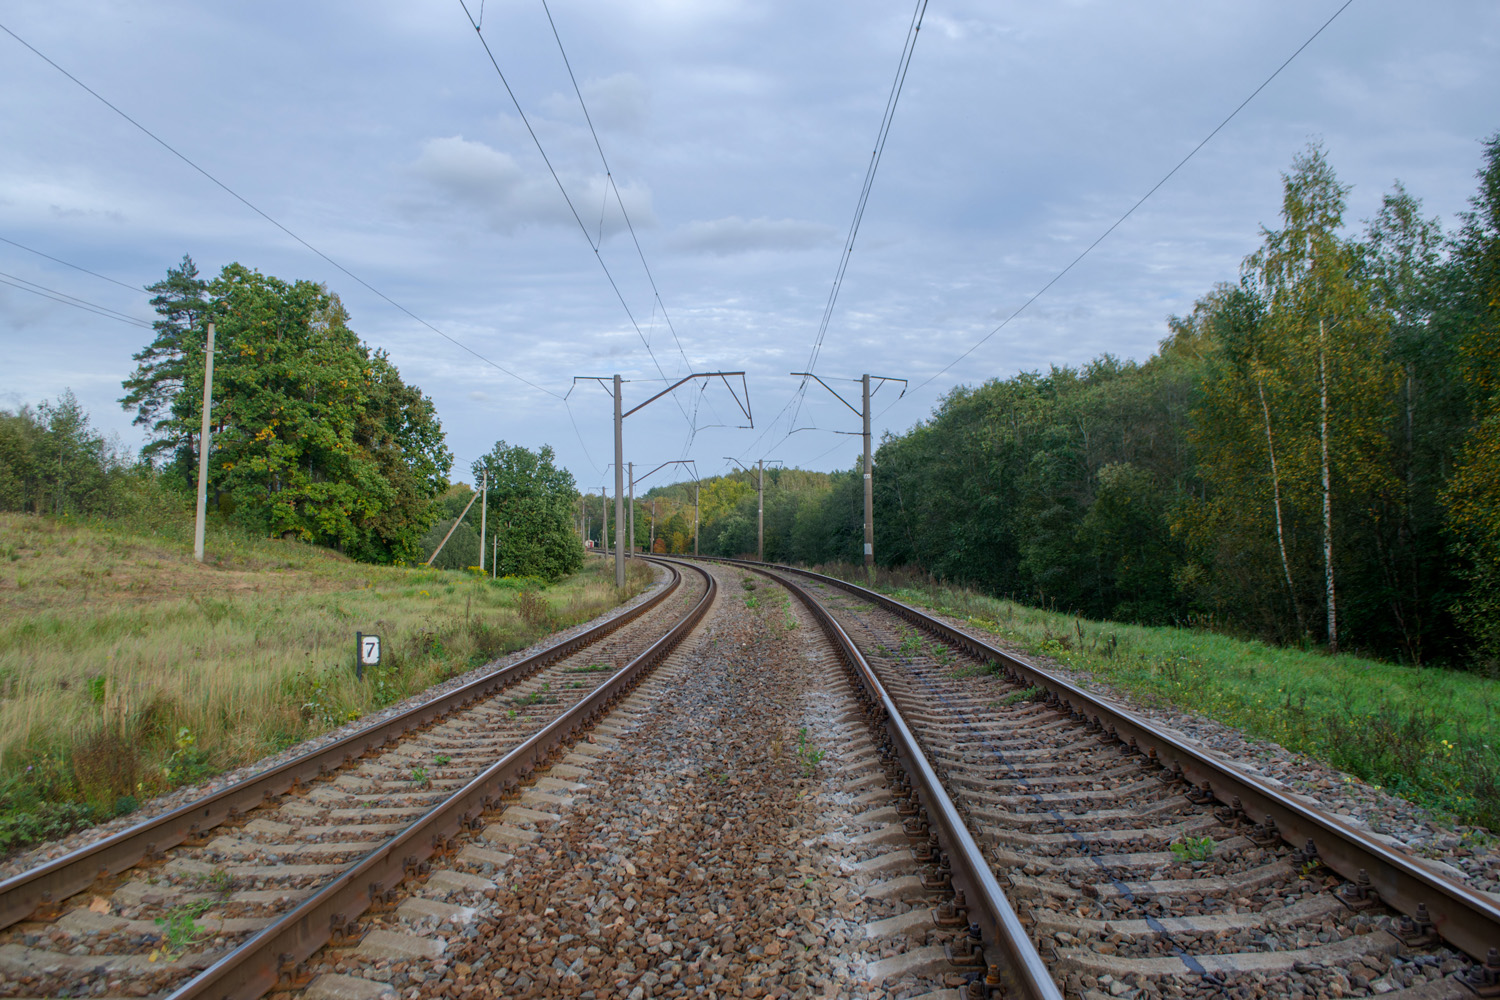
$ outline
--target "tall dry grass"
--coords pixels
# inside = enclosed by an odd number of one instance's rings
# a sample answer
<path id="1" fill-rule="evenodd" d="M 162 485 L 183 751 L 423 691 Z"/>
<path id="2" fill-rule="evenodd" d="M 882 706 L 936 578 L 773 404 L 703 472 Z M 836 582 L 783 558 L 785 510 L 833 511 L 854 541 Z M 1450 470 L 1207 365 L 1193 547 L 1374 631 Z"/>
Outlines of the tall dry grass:
<path id="1" fill-rule="evenodd" d="M 488 580 L 473 574 L 358 564 L 327 551 L 292 542 L 247 539 L 225 531 L 211 535 L 206 564 L 197 564 L 181 539 L 140 534 L 119 526 L 0 514 L 0 851 L 53 830 L 33 829 L 47 802 L 74 802 L 68 821 L 113 815 L 166 788 L 247 763 L 531 643 L 552 630 L 590 619 L 644 588 L 652 571 L 637 563 L 624 591 L 617 591 L 604 560 L 589 560 L 582 572 L 548 587 L 535 580 Z M 358 682 L 353 671 L 355 631 L 382 635 L 385 663 Z"/>

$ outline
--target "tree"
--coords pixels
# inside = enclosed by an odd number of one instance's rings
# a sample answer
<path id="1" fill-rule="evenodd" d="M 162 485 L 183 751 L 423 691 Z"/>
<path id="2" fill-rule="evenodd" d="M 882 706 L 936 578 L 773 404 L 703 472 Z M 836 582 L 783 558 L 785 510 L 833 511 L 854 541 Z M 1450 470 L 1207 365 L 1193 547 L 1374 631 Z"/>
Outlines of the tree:
<path id="1" fill-rule="evenodd" d="M 555 454 L 548 444 L 534 452 L 522 446 L 511 446 L 502 440 L 470 467 L 476 486 L 488 474 L 488 531 L 499 540 L 498 571 L 505 575 L 535 575 L 550 580 L 577 571 L 583 564 L 583 548 L 573 521 L 579 494 L 571 473 L 555 465 Z M 479 510 L 477 503 L 471 510 L 469 522 L 475 525 Z"/>
<path id="2" fill-rule="evenodd" d="M 1491 664 L 1500 659 L 1500 492 L 1495 485 L 1500 482 L 1500 135 L 1499 131 L 1486 139 L 1479 191 L 1473 198 L 1453 254 L 1461 280 L 1462 318 L 1459 333 L 1459 372 L 1471 400 L 1472 416 L 1467 435 L 1458 450 L 1453 475 L 1441 494 L 1446 511 L 1446 527 L 1469 589 L 1457 607 L 1459 618 L 1477 639 L 1481 655 Z"/>
<path id="3" fill-rule="evenodd" d="M 1285 175 L 1281 230 L 1265 230 L 1263 247 L 1247 261 L 1248 278 L 1256 284 L 1263 298 L 1270 337 L 1282 343 L 1286 382 L 1317 401 L 1310 434 L 1292 436 L 1285 463 L 1291 475 L 1316 470 L 1321 519 L 1326 638 L 1329 651 L 1338 651 L 1339 640 L 1335 553 L 1340 543 L 1335 515 L 1335 481 L 1351 493 L 1349 507 L 1355 516 L 1374 516 L 1380 497 L 1391 489 L 1386 421 L 1396 374 L 1390 355 L 1388 318 L 1371 301 L 1369 283 L 1361 280 L 1359 249 L 1339 235 L 1347 190 L 1337 180 L 1320 147 L 1314 145 L 1294 160 L 1292 173 Z"/>
<path id="4" fill-rule="evenodd" d="M 421 537 L 438 513 L 433 504 L 452 464 L 431 400 L 403 382 L 386 355 L 365 346 L 348 326 L 349 315 L 336 295 L 309 281 L 286 282 L 234 263 L 227 266 L 203 293 L 189 257 L 159 285 L 157 340 L 139 355 L 137 372 L 126 382 L 125 404 L 152 421 L 152 455 L 171 454 L 172 463 L 186 478 L 196 466 L 207 322 L 217 323 L 209 485 L 233 518 L 252 530 L 336 547 L 356 558 L 385 563 L 415 559 Z"/>
<path id="5" fill-rule="evenodd" d="M 179 267 L 169 268 L 165 279 L 146 288 L 155 294 L 149 302 L 162 317 L 152 325 L 156 331 L 155 341 L 132 356 L 137 363 L 136 371 L 122 383 L 127 394 L 119 400 L 126 410 L 135 410 L 134 424 L 147 427 L 151 439 L 141 452 L 148 461 L 162 455 L 183 454 L 191 450 L 194 430 L 173 419 L 173 405 L 187 388 L 188 369 L 195 357 L 201 373 L 201 357 L 206 341 L 205 318 L 209 312 L 208 283 L 198 277 L 198 270 L 190 255 L 185 254 Z"/>

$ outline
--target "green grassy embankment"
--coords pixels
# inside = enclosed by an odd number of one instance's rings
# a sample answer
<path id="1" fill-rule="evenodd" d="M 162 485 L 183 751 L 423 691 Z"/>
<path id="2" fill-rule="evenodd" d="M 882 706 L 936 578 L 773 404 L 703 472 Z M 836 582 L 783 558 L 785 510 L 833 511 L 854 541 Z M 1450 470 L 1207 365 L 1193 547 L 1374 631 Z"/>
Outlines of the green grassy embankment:
<path id="1" fill-rule="evenodd" d="M 637 562 L 625 592 L 617 591 L 605 560 L 589 560 L 582 572 L 549 586 L 530 579 L 491 580 L 457 572 L 364 565 L 309 545 L 210 531 L 205 565 L 196 563 L 181 528 L 155 534 L 115 525 L 0 514 L 0 853 L 129 811 L 149 796 L 261 758 L 535 641 L 549 632 L 588 620 L 643 589 L 651 571 Z M 384 664 L 359 682 L 353 676 L 354 632 L 381 634 Z"/>
<path id="2" fill-rule="evenodd" d="M 1329 764 L 1459 822 L 1500 831 L 1500 681 L 1477 674 L 1444 669 L 1406 667 L 1346 654 L 1332 655 L 1231 638 L 1204 630 L 1139 626 L 1079 619 L 936 583 L 908 573 L 880 571 L 876 588 L 898 599 L 969 623 L 1019 648 L 1086 672 L 1150 705 L 1167 706 L 1208 717 Z M 818 570 L 865 584 L 862 567 L 834 566 Z"/>

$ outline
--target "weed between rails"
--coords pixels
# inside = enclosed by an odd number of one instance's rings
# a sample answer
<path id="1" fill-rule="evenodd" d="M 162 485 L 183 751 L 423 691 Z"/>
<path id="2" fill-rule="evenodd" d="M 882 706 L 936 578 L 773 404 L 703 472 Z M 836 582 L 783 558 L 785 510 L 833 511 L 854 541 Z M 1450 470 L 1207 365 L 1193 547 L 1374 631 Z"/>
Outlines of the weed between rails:
<path id="1" fill-rule="evenodd" d="M 654 576 L 643 562 L 631 566 L 626 589 L 617 592 L 607 565 L 591 559 L 580 573 L 548 587 L 529 579 L 487 580 L 474 574 L 356 564 L 334 553 L 296 543 L 248 539 L 211 531 L 207 565 L 196 564 L 180 539 L 134 534 L 115 526 L 0 514 L 0 543 L 17 558 L 0 559 L 0 855 L 133 810 L 147 797 L 262 758 L 534 642 L 548 631 L 584 622 L 644 589 Z M 354 679 L 354 631 L 381 634 L 383 663 Z"/>
<path id="2" fill-rule="evenodd" d="M 918 573 L 879 571 L 876 588 L 899 599 L 969 623 L 1030 654 L 1050 657 L 1128 692 L 1148 705 L 1167 706 L 1203 715 L 1331 765 L 1462 823 L 1500 830 L 1500 681 L 1461 671 L 1400 666 L 1344 654 L 1335 656 L 1241 640 L 1199 629 L 1143 626 L 1090 621 L 942 585 Z M 862 567 L 830 566 L 818 570 L 868 586 Z M 919 633 L 905 630 L 899 652 L 912 657 L 923 647 Z M 1007 700 L 1033 697 L 1025 692 L 1012 692 Z"/>

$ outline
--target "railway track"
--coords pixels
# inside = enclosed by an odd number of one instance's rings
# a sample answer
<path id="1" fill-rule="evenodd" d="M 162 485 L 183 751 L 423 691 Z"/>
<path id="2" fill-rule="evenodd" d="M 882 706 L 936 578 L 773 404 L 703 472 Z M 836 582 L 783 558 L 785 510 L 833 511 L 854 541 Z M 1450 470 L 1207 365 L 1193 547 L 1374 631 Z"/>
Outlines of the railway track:
<path id="1" fill-rule="evenodd" d="M 1500 995 L 1500 914 L 1493 902 L 1321 812 L 1033 666 L 888 598 L 833 579 L 774 566 L 697 567 L 662 559 L 672 580 L 629 621 L 617 619 L 396 718 L 0 885 L 0 996 L 300 997 L 309 1000 L 498 996 L 1008 998 L 1388 996 L 1411 1000 Z M 733 585 L 737 600 L 712 604 L 718 579 Z M 750 570 L 774 582 L 756 591 Z"/>
<path id="2" fill-rule="evenodd" d="M 444 858 L 394 913 L 370 915 L 352 935 L 320 953 L 304 1000 L 360 1000 L 485 997 L 814 997 L 873 1000 L 950 998 L 976 971 L 965 912 L 952 906 L 953 882 L 923 852 L 928 835 L 904 826 L 901 764 L 881 747 L 882 731 L 861 701 L 863 686 L 842 655 L 835 630 L 820 636 L 814 616 L 737 569 L 713 567 L 729 595 L 660 668 L 596 728 L 597 742 L 579 746 L 550 769 L 538 769 L 533 790 L 496 816 L 475 841 L 507 853 L 494 867 L 478 867 L 462 853 Z M 399 925 L 405 943 L 393 948 L 389 933 Z"/>
<path id="3" fill-rule="evenodd" d="M 977 925 L 974 938 L 993 968 L 968 987 L 968 996 L 1215 997 L 1386 995 L 1408 1000 L 1500 995 L 1500 909 L 1493 900 L 1352 829 L 1317 806 L 1224 763 L 1057 677 L 901 603 L 840 580 L 788 568 L 741 563 L 788 586 L 843 639 L 843 654 L 889 736 L 882 752 L 901 761 L 910 780 L 914 830 L 933 833 L 927 850 L 944 859 Z"/>
<path id="4" fill-rule="evenodd" d="M 0 883 L 0 996 L 93 996 L 252 997 L 307 981 L 306 960 L 325 943 L 346 938 L 362 912 L 394 905 L 403 879 L 425 874 L 462 832 L 478 828 L 509 791 L 648 674 L 705 615 L 715 596 L 714 577 L 701 569 L 666 565 L 669 580 L 652 599 L 587 631 L 369 728 Z"/>

